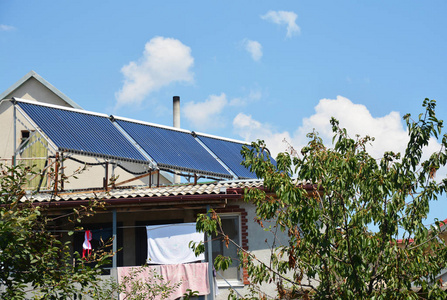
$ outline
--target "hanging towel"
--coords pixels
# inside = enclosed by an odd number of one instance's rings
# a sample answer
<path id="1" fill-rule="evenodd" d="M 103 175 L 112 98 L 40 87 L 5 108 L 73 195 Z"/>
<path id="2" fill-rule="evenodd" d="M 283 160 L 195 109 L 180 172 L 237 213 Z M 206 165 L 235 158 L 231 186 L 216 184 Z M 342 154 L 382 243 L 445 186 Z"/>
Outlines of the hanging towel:
<path id="1" fill-rule="evenodd" d="M 92 246 L 90 241 L 92 240 L 92 233 L 90 230 L 86 230 L 85 233 L 85 239 L 83 245 L 83 252 L 82 257 L 84 258 L 86 258 L 86 252 L 88 257 L 91 253 Z"/>
<path id="2" fill-rule="evenodd" d="M 147 226 L 148 250 L 147 261 L 148 264 L 175 264 L 192 262 L 206 259 L 203 253 L 196 257 L 192 249 L 188 248 L 191 241 L 198 243 L 204 241 L 204 234 L 196 232 L 196 223 L 182 223 L 180 224 L 157 225 L 151 226 Z"/>
<path id="3" fill-rule="evenodd" d="M 190 264 L 163 265 L 140 267 L 117 267 L 118 283 L 120 284 L 124 283 L 125 277 L 132 278 L 133 281 L 140 281 L 141 283 L 150 282 L 156 282 L 160 284 L 167 284 L 171 286 L 174 284 L 181 283 L 169 296 L 166 300 L 173 300 L 183 296 L 187 289 L 198 292 L 198 295 L 205 295 L 209 294 L 208 267 L 208 263 L 194 263 Z M 125 294 L 124 293 L 120 295 L 120 299 L 125 299 Z M 127 288 L 127 293 L 131 292 L 130 284 Z M 154 278 L 154 275 L 159 275 L 163 278 L 162 282 L 160 277 Z M 159 296 L 155 297 L 155 300 L 159 300 L 163 297 Z"/>
<path id="4" fill-rule="evenodd" d="M 208 263 L 191 263 L 189 264 L 165 265 L 160 265 L 160 274 L 165 282 L 169 282 L 174 283 L 181 282 L 181 284 L 169 297 L 169 299 L 175 299 L 183 296 L 183 294 L 187 292 L 187 289 L 198 292 L 198 295 L 206 295 L 210 293 L 209 283 L 208 276 Z"/>
<path id="5" fill-rule="evenodd" d="M 134 282 L 138 282 L 143 285 L 146 283 L 160 284 L 164 283 L 158 277 L 154 278 L 154 275 L 160 275 L 160 266 L 147 266 L 145 267 L 117 267 L 118 284 L 123 284 L 127 283 L 126 286 L 126 292 L 119 295 L 119 299 L 125 299 L 126 293 L 131 294 L 132 292 L 131 284 L 129 284 L 129 281 Z M 161 299 L 162 297 L 155 297 L 155 300 Z M 172 284 L 169 285 L 172 286 Z"/>

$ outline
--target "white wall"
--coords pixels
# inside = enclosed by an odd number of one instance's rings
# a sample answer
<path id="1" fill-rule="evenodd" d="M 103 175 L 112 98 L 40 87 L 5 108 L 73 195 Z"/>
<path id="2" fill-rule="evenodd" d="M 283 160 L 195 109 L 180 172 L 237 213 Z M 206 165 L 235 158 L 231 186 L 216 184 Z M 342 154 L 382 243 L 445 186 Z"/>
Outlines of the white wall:
<path id="1" fill-rule="evenodd" d="M 5 163 L 5 158 L 11 164 L 11 159 L 14 153 L 14 128 L 13 107 L 12 102 L 3 100 L 5 101 L 0 101 L 0 162 Z M 26 129 L 23 125 L 18 122 L 16 124 L 17 128 L 16 133 L 16 147 L 18 147 L 20 143 L 21 135 L 21 131 Z M 28 122 L 24 122 L 29 128 L 31 127 Z"/>
<path id="2" fill-rule="evenodd" d="M 31 77 L 16 89 L 9 94 L 8 94 L 6 98 L 11 99 L 12 97 L 16 97 L 25 99 L 30 100 L 34 100 L 39 102 L 57 105 L 71 107 L 71 106 L 50 90 L 33 77 Z"/>
<path id="3" fill-rule="evenodd" d="M 272 245 L 273 240 L 273 236 L 271 233 L 264 231 L 262 227 L 253 220 L 256 216 L 255 205 L 241 201 L 230 201 L 227 205 L 238 205 L 242 208 L 244 208 L 247 213 L 248 250 L 259 259 L 268 265 L 270 258 L 270 252 L 269 245 Z M 276 285 L 272 284 L 263 284 L 261 289 L 263 293 L 276 298 Z M 219 290 L 219 294 L 215 299 L 220 300 L 227 299 L 229 294 L 228 288 L 220 287 Z M 278 232 L 276 237 L 282 244 L 287 243 L 288 238 L 285 233 Z M 247 286 L 243 287 L 237 287 L 234 289 L 244 296 L 248 291 Z M 264 223 L 267 227 L 270 224 Z"/>

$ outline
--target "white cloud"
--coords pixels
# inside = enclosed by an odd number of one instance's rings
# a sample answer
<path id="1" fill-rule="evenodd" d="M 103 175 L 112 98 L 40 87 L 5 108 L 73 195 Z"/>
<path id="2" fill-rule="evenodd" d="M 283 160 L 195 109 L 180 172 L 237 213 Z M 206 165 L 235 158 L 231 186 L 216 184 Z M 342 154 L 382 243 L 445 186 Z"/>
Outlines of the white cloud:
<path id="1" fill-rule="evenodd" d="M 312 116 L 303 119 L 302 126 L 298 127 L 292 134 L 287 131 L 281 132 L 275 130 L 270 124 L 263 124 L 249 116 L 242 113 L 236 116 L 233 122 L 234 130 L 245 140 L 250 142 L 259 139 L 265 140 L 273 155 L 286 150 L 287 146 L 283 141 L 284 137 L 299 152 L 308 141 L 305 135 L 310 132 L 315 128 L 328 146 L 331 146 L 333 134 L 329 121 L 332 116 L 340 121 L 340 126 L 346 128 L 349 135 L 354 139 L 356 134 L 363 136 L 368 135 L 376 138 L 368 149 L 369 153 L 376 158 L 381 157 L 385 151 L 394 151 L 403 153 L 409 138 L 406 129 L 403 124 L 401 115 L 397 112 L 391 112 L 387 115 L 382 117 L 373 117 L 370 113 L 366 106 L 352 103 L 349 99 L 338 95 L 335 99 L 322 99 L 315 108 L 315 112 Z M 424 153 L 431 153 L 440 149 L 440 146 L 433 138 Z"/>
<path id="2" fill-rule="evenodd" d="M 292 138 L 288 132 L 277 132 L 272 126 L 268 124 L 264 124 L 258 121 L 253 119 L 252 116 L 243 113 L 239 113 L 233 120 L 233 128 L 245 141 L 250 142 L 255 141 L 261 139 L 265 141 L 273 157 L 275 157 L 280 152 L 285 151 L 285 145 L 283 142 L 284 139 L 291 142 Z"/>
<path id="3" fill-rule="evenodd" d="M 329 123 L 330 118 L 333 117 L 340 121 L 340 126 L 346 128 L 353 139 L 356 134 L 362 136 L 368 135 L 376 138 L 369 152 L 375 157 L 379 157 L 386 151 L 392 150 L 398 152 L 403 150 L 408 140 L 407 132 L 403 125 L 401 115 L 397 112 L 391 112 L 387 115 L 383 117 L 374 118 L 370 113 L 366 106 L 352 103 L 349 99 L 338 95 L 335 99 L 321 99 L 315 109 L 315 114 L 308 118 L 303 119 L 303 126 L 299 128 L 297 134 L 305 134 L 315 128 L 326 141 L 331 141 L 333 135 L 331 127 Z"/>
<path id="4" fill-rule="evenodd" d="M 292 35 L 301 33 L 300 32 L 300 27 L 296 24 L 297 14 L 293 12 L 289 11 L 269 11 L 264 15 L 260 17 L 263 19 L 279 25 L 287 25 L 287 37 L 292 37 Z"/>
<path id="5" fill-rule="evenodd" d="M 174 82 L 193 82 L 193 74 L 190 70 L 194 63 L 194 59 L 191 55 L 191 49 L 177 40 L 172 38 L 156 37 L 146 43 L 143 55 L 137 62 L 133 61 L 122 67 L 121 71 L 124 76 L 124 86 L 115 94 L 117 101 L 117 106 L 140 103 L 146 96 L 162 87 Z"/>
<path id="6" fill-rule="evenodd" d="M 260 90 L 256 89 L 257 90 L 250 90 L 248 96 L 242 97 L 233 98 L 229 103 L 230 106 L 244 106 L 250 103 L 257 101 L 262 98 L 262 93 Z"/>
<path id="7" fill-rule="evenodd" d="M 7 25 L 1 24 L 0 25 L 0 31 L 12 31 L 16 29 L 14 26 Z"/>
<path id="8" fill-rule="evenodd" d="M 182 109 L 182 113 L 187 120 L 197 129 L 204 130 L 211 128 L 218 128 L 225 127 L 227 122 L 223 114 L 225 110 L 234 107 L 238 107 L 245 106 L 260 99 L 262 95 L 261 91 L 257 90 L 251 90 L 247 96 L 228 99 L 226 94 L 222 93 L 219 95 L 211 95 L 203 102 L 187 102 Z"/>
<path id="9" fill-rule="evenodd" d="M 245 39 L 243 42 L 244 46 L 246 51 L 250 53 L 251 56 L 254 61 L 259 61 L 261 58 L 263 54 L 262 49 L 262 45 L 257 41 L 256 41 Z"/>
<path id="10" fill-rule="evenodd" d="M 224 108 L 228 105 L 228 101 L 226 96 L 223 92 L 221 95 L 210 95 L 208 99 L 203 102 L 190 102 L 186 103 L 182 110 L 184 115 L 189 122 L 196 128 L 201 130 L 209 128 L 215 128 L 224 126 L 224 122 L 221 114 Z"/>

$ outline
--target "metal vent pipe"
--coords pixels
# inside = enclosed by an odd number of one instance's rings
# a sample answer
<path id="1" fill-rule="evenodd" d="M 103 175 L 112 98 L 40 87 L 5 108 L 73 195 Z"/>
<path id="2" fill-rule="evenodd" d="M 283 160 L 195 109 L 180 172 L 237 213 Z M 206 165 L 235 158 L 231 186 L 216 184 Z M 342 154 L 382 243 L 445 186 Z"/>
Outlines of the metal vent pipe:
<path id="1" fill-rule="evenodd" d="M 176 128 L 180 128 L 180 97 L 178 96 L 173 96 L 173 127 Z M 174 175 L 174 183 L 177 184 L 181 183 L 181 179 L 179 175 Z"/>
<path id="2" fill-rule="evenodd" d="M 173 127 L 178 128 L 180 128 L 181 127 L 180 122 L 180 97 L 178 96 L 174 96 L 173 99 Z"/>

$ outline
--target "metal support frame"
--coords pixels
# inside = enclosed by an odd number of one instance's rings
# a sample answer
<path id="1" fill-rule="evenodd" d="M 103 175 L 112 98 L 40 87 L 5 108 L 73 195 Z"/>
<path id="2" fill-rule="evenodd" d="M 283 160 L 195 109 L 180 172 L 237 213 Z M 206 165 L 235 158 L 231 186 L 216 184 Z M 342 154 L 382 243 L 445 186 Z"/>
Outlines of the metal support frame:
<path id="1" fill-rule="evenodd" d="M 207 248 L 208 254 L 207 252 L 208 270 L 208 276 L 210 291 L 209 298 L 207 297 L 208 300 L 214 300 L 214 293 L 215 295 L 214 288 L 213 267 L 212 248 L 212 237 L 208 233 L 206 234 L 207 240 Z M 209 216 L 210 204 L 206 206 L 208 216 Z"/>
<path id="2" fill-rule="evenodd" d="M 151 169 L 158 169 L 157 163 L 155 161 L 136 141 L 116 122 L 114 117 L 110 115 L 110 119 L 112 123 L 126 138 L 139 152 L 142 156 L 146 158 L 150 165 Z"/>
<path id="3" fill-rule="evenodd" d="M 13 144 L 14 152 L 12 165 L 15 166 L 16 166 L 16 153 L 17 145 L 16 147 L 17 133 L 17 126 L 16 122 L 17 118 L 16 113 L 16 105 L 13 105 L 14 108 L 13 111 L 14 124 L 13 129 L 14 130 L 13 137 L 14 139 Z"/>
<path id="4" fill-rule="evenodd" d="M 26 115 L 24 111 L 13 102 L 14 104 L 14 108 L 25 118 L 27 122 L 31 124 L 34 129 L 39 132 L 41 136 L 45 139 L 49 146 L 55 150 L 53 151 L 58 151 L 58 149 L 50 140 L 38 126 Z M 22 124 L 24 125 L 23 122 Z"/>
<path id="5" fill-rule="evenodd" d="M 140 175 L 130 179 L 123 181 L 114 184 L 114 187 L 122 185 L 133 181 L 141 179 L 145 177 L 151 176 L 156 173 L 158 172 L 158 170 L 156 171 L 148 172 L 148 173 Z"/>
<path id="6" fill-rule="evenodd" d="M 113 243 L 112 247 L 113 253 L 112 263 L 113 275 L 116 276 L 116 280 L 117 278 L 117 248 L 118 250 L 117 243 L 117 212 L 115 208 L 113 211 L 112 209 L 112 223 L 113 221 L 112 228 Z"/>
<path id="7" fill-rule="evenodd" d="M 108 181 L 109 175 L 108 176 L 109 170 L 109 163 L 110 162 L 106 161 L 104 166 L 105 170 L 105 176 L 103 184 L 105 186 L 103 187 L 105 191 L 108 191 L 109 189 L 108 185 Z"/>
<path id="8" fill-rule="evenodd" d="M 230 173 L 234 180 L 239 179 L 239 177 L 232 171 L 230 167 L 229 167 L 209 148 L 196 136 L 193 135 L 194 139 L 215 159 L 220 163 L 222 167 L 223 167 Z"/>

